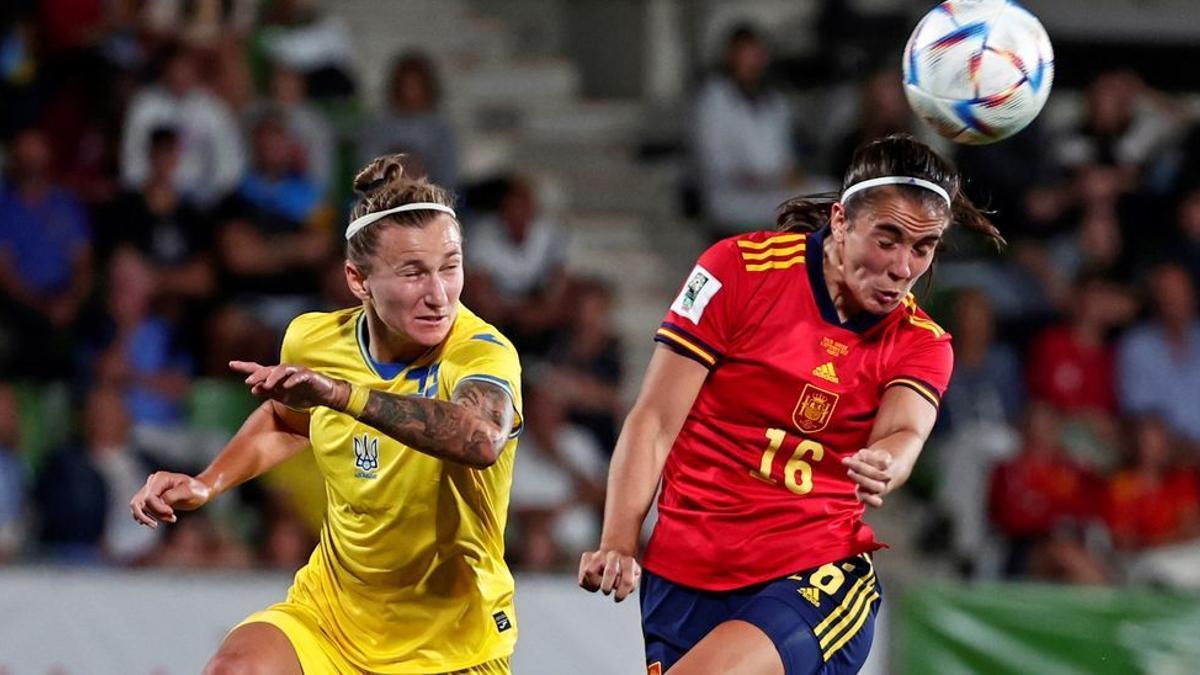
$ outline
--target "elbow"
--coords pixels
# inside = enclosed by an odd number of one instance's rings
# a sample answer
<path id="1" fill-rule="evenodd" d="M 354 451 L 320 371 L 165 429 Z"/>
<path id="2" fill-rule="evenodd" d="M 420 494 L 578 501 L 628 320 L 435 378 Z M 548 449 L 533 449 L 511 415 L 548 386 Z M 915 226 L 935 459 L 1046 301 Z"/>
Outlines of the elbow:
<path id="1" fill-rule="evenodd" d="M 481 425 L 481 427 L 475 430 L 466 441 L 462 455 L 464 464 L 476 469 L 487 469 L 498 461 L 508 440 L 506 435 L 498 428 L 491 425 Z"/>

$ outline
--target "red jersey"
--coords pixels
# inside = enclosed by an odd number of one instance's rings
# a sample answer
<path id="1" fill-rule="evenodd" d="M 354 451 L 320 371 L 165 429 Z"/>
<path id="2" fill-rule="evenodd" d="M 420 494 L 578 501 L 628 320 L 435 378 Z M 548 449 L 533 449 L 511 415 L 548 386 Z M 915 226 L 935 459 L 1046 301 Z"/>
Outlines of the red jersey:
<path id="1" fill-rule="evenodd" d="M 1115 413 L 1117 409 L 1114 381 L 1114 356 L 1112 348 L 1107 346 L 1092 347 L 1083 345 L 1076 339 L 1068 325 L 1048 329 L 1035 340 L 1029 351 L 1032 356 L 1027 369 L 1027 381 L 1031 397 L 1048 402 L 1061 411 L 1072 412 L 1089 410 Z"/>
<path id="2" fill-rule="evenodd" d="M 1197 477 L 1193 472 L 1183 469 L 1169 470 L 1157 481 L 1133 469 L 1127 469 L 1116 474 L 1110 481 L 1108 506 L 1106 519 L 1112 532 L 1118 539 L 1132 542 L 1140 549 L 1171 543 L 1179 538 L 1200 513 L 1200 491 L 1197 486 Z"/>
<path id="3" fill-rule="evenodd" d="M 859 314 L 841 323 L 824 281 L 822 245 L 827 229 L 813 234 L 756 232 L 720 241 L 701 256 L 654 338 L 711 369 L 666 460 L 655 528 L 644 557 L 644 568 L 673 582 L 702 590 L 728 590 L 766 581 L 881 547 L 862 518 L 864 510 L 842 460 L 866 446 L 884 391 L 891 386 L 907 386 L 937 406 L 952 371 L 951 337 L 918 308 L 910 294 L 899 308 L 886 315 Z"/>

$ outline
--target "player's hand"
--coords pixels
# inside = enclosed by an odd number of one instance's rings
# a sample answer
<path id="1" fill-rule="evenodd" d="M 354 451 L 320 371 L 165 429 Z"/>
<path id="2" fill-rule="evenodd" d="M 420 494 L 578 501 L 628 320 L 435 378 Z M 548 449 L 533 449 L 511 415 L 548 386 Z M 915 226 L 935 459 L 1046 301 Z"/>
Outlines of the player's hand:
<path id="1" fill-rule="evenodd" d="M 157 528 L 159 522 L 175 523 L 177 519 L 175 511 L 188 511 L 196 509 L 208 502 L 211 497 L 211 488 L 203 482 L 185 474 L 166 472 L 155 472 L 149 476 L 145 484 L 132 498 L 130 502 L 131 513 L 135 521 L 152 528 Z"/>
<path id="2" fill-rule="evenodd" d="M 856 485 L 856 497 L 862 502 L 873 507 L 882 507 L 883 496 L 891 491 L 893 480 L 892 472 L 893 458 L 889 452 L 878 449 L 866 448 L 843 460 L 843 464 L 847 467 L 849 477 Z"/>
<path id="3" fill-rule="evenodd" d="M 349 383 L 321 375 L 305 367 L 285 363 L 272 366 L 264 366 L 253 362 L 231 361 L 229 365 L 235 371 L 247 375 L 245 382 L 256 396 L 273 399 L 293 408 L 305 408 L 324 406 L 339 410 L 344 409 L 349 397 Z"/>
<path id="4" fill-rule="evenodd" d="M 608 548 L 584 553 L 581 559 L 578 578 L 581 587 L 590 592 L 600 591 L 606 595 L 613 595 L 616 602 L 620 602 L 633 593 L 640 581 L 641 569 L 634 557 Z"/>

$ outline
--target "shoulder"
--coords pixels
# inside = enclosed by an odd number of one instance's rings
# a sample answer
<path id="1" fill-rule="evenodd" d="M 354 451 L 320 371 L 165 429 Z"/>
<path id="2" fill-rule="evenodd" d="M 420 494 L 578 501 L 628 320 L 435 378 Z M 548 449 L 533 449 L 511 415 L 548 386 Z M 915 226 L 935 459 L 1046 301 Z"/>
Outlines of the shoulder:
<path id="1" fill-rule="evenodd" d="M 502 357 L 511 357 L 514 361 L 518 360 L 517 350 L 509 338 L 493 325 L 484 320 L 466 307 L 460 305 L 454 328 L 447 340 L 443 360 L 458 361 L 469 360 L 483 356 Z"/>
<path id="2" fill-rule="evenodd" d="M 945 344 L 945 349 L 950 350 L 951 335 L 928 315 L 918 304 L 914 295 L 910 293 L 904 299 L 901 307 L 897 310 L 900 314 L 898 325 L 899 336 L 908 344 L 928 346 L 935 344 Z"/>
<path id="3" fill-rule="evenodd" d="M 802 233 L 783 233 L 771 231 L 757 231 L 739 235 L 718 241 L 703 252 L 685 281 L 684 294 L 690 293 L 698 298 L 703 294 L 711 296 L 721 289 L 744 300 L 764 288 L 772 288 L 772 283 L 791 284 L 796 282 L 795 272 L 804 270 L 806 259 L 807 235 Z"/>
<path id="4" fill-rule="evenodd" d="M 755 231 L 737 235 L 721 240 L 711 246 L 701 255 L 700 260 L 702 264 L 706 262 L 727 271 L 740 273 L 769 271 L 787 269 L 804 263 L 807 246 L 807 234 L 794 232 L 762 231 Z"/>
<path id="5" fill-rule="evenodd" d="M 361 312 L 361 308 L 356 307 L 330 312 L 310 312 L 299 315 L 293 319 L 286 330 L 284 340 L 285 346 L 312 345 L 353 334 L 355 322 Z"/>

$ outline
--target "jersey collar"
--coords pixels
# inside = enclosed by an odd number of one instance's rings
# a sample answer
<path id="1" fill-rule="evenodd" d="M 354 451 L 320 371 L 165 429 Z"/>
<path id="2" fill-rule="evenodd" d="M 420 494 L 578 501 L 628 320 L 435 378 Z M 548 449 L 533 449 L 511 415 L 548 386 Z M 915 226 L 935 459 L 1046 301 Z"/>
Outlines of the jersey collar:
<path id="1" fill-rule="evenodd" d="M 863 333 L 876 325 L 886 318 L 887 314 L 881 315 L 864 311 L 851 316 L 844 323 L 840 320 L 836 307 L 828 291 L 823 268 L 824 263 L 823 246 L 825 239 L 832 230 L 827 226 L 820 230 L 809 234 L 806 246 L 806 257 L 805 266 L 813 296 L 822 317 L 827 323 L 857 333 Z"/>
<path id="2" fill-rule="evenodd" d="M 382 380 L 391 380 L 395 378 L 414 364 L 423 360 L 432 352 L 437 350 L 437 348 L 429 350 L 411 362 L 383 362 L 377 361 L 371 356 L 369 348 L 369 335 L 366 320 L 366 312 L 362 311 L 359 315 L 355 327 L 356 341 L 363 361 L 372 372 Z"/>

